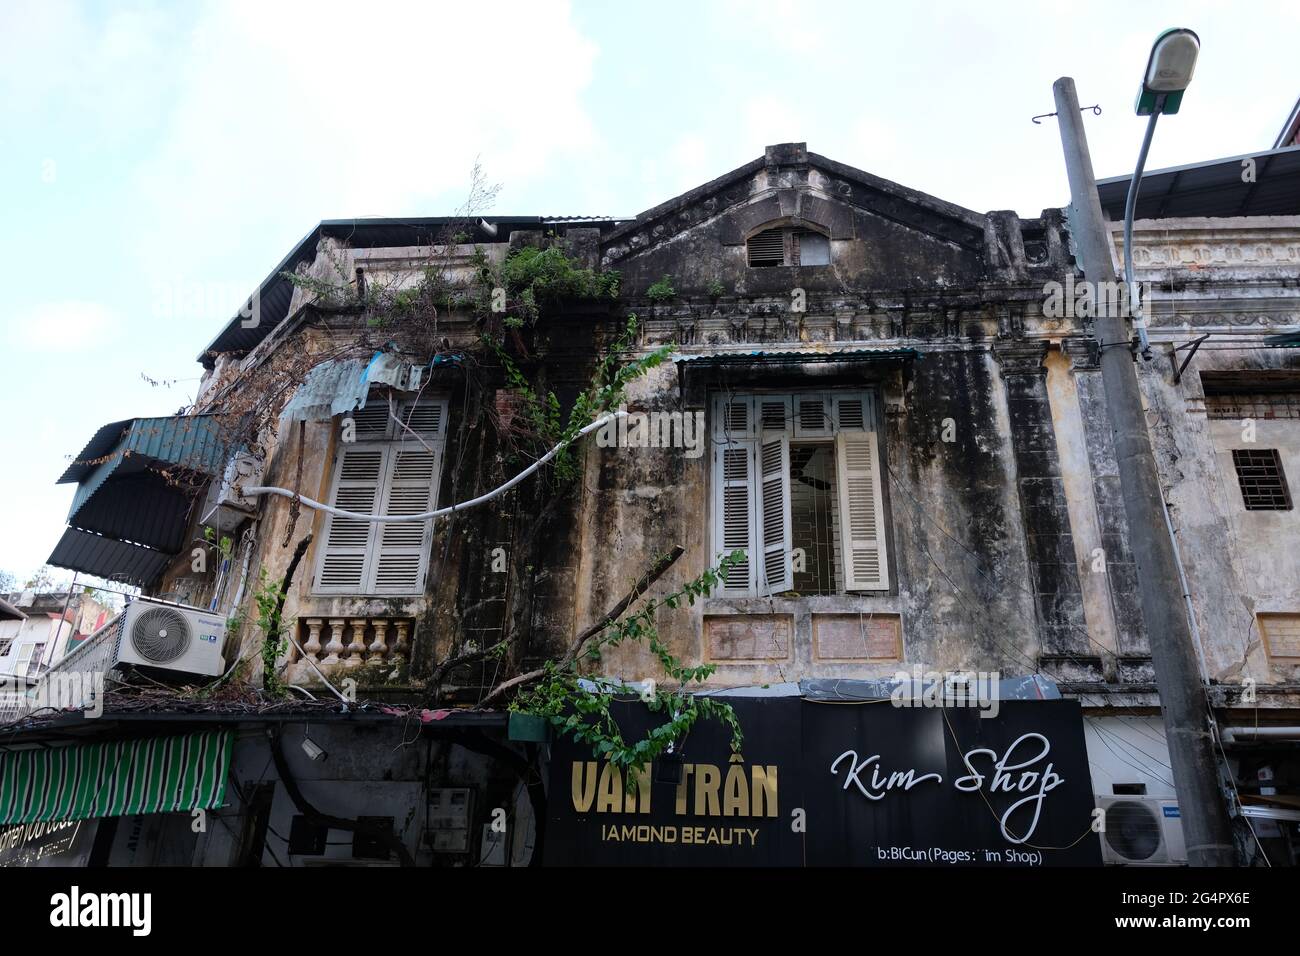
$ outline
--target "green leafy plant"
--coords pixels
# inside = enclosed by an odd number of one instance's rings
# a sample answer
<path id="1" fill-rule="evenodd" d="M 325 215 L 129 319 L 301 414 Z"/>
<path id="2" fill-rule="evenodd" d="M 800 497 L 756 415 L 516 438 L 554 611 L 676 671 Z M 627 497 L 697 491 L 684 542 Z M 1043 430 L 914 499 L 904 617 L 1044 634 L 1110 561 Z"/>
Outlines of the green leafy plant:
<path id="1" fill-rule="evenodd" d="M 709 283 L 708 290 L 709 296 L 716 299 L 725 294 L 725 287 L 721 281 L 715 278 Z"/>
<path id="2" fill-rule="evenodd" d="M 287 639 L 280 631 L 280 615 L 283 580 L 270 580 L 262 568 L 258 587 L 253 595 L 258 614 L 257 625 L 264 635 L 261 650 L 263 670 L 263 688 L 272 697 L 284 696 L 285 688 L 277 672 L 277 663 L 287 648 Z"/>
<path id="3" fill-rule="evenodd" d="M 652 302 L 659 303 L 666 302 L 676 297 L 677 293 L 673 285 L 672 276 L 664 275 L 660 280 L 650 285 L 645 293 Z"/>
<path id="4" fill-rule="evenodd" d="M 732 753 L 740 753 L 744 737 L 733 707 L 719 699 L 689 694 L 688 687 L 704 683 L 715 671 L 716 665 L 685 666 L 660 638 L 654 619 L 660 608 L 676 609 L 708 596 L 730 569 L 744 560 L 743 551 L 735 551 L 667 597 L 646 602 L 640 609 L 611 624 L 589 640 L 567 663 L 546 662 L 543 677 L 512 701 L 511 710 L 545 718 L 560 733 L 586 745 L 620 769 L 629 792 L 635 785 L 635 775 L 627 770 L 641 772 L 672 743 L 682 740 L 700 718 L 719 720 L 730 730 Z M 648 647 L 666 674 L 679 684 L 675 691 L 666 692 L 655 686 L 653 691 L 640 692 L 613 681 L 582 679 L 581 667 L 598 665 L 605 650 L 615 648 L 630 640 Z M 609 709 L 620 691 L 636 694 L 653 713 L 667 715 L 665 722 L 649 731 L 643 739 L 627 742 Z"/>

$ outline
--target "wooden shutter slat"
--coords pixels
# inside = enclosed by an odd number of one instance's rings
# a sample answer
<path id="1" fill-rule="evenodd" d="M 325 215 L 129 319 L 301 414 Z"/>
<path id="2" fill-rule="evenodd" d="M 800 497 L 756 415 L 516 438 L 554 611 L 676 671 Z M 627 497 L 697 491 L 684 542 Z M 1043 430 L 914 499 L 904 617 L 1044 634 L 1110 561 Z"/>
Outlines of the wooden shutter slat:
<path id="1" fill-rule="evenodd" d="M 318 567 L 317 590 L 326 593 L 360 593 L 364 588 L 368 560 L 375 538 L 375 523 L 331 514 L 327 517 L 321 556 Z M 375 514 L 380 492 L 380 485 L 386 469 L 387 451 L 381 446 L 359 446 L 348 444 L 341 449 L 330 503 L 335 507 L 363 514 Z"/>
<path id="2" fill-rule="evenodd" d="M 761 512 L 759 524 L 762 541 L 762 561 L 760 569 L 760 594 L 772 594 L 790 590 L 793 586 L 791 531 L 790 468 L 789 439 L 783 435 L 762 442 L 759 451 L 761 499 Z"/>
<path id="3" fill-rule="evenodd" d="M 840 505 L 841 535 L 846 590 L 882 590 L 889 588 L 886 555 L 883 504 L 877 436 L 873 431 L 842 431 L 836 435 L 836 458 Z"/>

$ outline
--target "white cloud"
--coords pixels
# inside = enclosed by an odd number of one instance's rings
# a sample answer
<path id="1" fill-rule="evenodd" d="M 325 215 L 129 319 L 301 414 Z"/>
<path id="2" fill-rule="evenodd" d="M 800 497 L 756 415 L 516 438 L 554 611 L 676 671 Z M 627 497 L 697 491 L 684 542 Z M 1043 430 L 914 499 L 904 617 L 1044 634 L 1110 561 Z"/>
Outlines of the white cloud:
<path id="1" fill-rule="evenodd" d="M 35 350 L 64 352 L 92 349 L 104 344 L 120 326 L 117 316 L 111 309 L 101 303 L 71 300 L 42 303 L 10 318 L 6 324 L 6 338 L 12 346 Z"/>
<path id="2" fill-rule="evenodd" d="M 479 158 L 489 179 L 514 186 L 552 173 L 558 160 L 580 156 L 595 136 L 580 98 L 591 79 L 595 48 L 572 24 L 568 3 L 484 2 L 464 5 L 316 4 L 309 11 L 290 5 L 238 2 L 211 6 L 198 21 L 173 86 L 174 98 L 162 147 L 138 172 L 135 184 L 150 222 L 153 250 L 237 243 L 267 222 L 297 219 L 303 231 L 319 219 L 381 214 L 394 216 L 451 213 L 468 190 L 470 169 Z"/>

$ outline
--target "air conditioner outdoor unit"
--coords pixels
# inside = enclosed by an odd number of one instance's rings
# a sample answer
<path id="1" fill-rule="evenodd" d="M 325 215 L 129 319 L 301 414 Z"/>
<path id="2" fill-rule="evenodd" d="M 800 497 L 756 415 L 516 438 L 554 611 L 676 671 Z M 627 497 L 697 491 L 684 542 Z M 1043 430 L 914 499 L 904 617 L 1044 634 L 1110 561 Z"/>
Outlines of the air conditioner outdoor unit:
<path id="1" fill-rule="evenodd" d="M 1105 829 L 1101 841 L 1104 862 L 1108 864 L 1139 866 L 1186 865 L 1187 858 L 1177 800 L 1137 796 L 1097 796 L 1097 806 L 1105 810 Z"/>
<path id="2" fill-rule="evenodd" d="M 218 676 L 225 670 L 222 649 L 226 631 L 226 621 L 223 617 L 201 609 L 151 600 L 147 598 L 138 598 L 129 604 L 114 623 L 117 627 L 116 646 L 112 662 L 146 666 L 193 675 Z"/>

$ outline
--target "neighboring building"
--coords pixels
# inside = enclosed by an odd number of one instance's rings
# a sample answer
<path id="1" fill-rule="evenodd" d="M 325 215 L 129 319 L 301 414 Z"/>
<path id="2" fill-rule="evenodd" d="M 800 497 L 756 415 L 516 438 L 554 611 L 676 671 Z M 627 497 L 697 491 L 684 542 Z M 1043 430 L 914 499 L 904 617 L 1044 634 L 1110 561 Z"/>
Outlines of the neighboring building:
<path id="1" fill-rule="evenodd" d="M 283 578 L 304 535 L 313 534 L 283 604 L 291 641 L 278 665 L 306 699 L 261 710 L 186 702 L 159 707 L 153 727 L 233 786 L 167 809 L 212 808 L 230 824 L 194 837 L 186 817 L 119 814 L 171 860 L 201 863 L 538 862 L 543 841 L 552 862 L 911 863 L 908 846 L 979 847 L 973 862 L 1100 862 L 1090 810 L 1123 801 L 1153 815 L 1107 842 L 1106 858 L 1177 862 L 1176 805 L 1090 320 L 1059 295 L 1078 278 L 1063 211 L 974 213 L 818 155 L 793 142 L 630 220 L 511 218 L 326 221 L 311 231 L 200 356 L 206 371 L 196 407 L 182 417 L 120 421 L 101 428 L 60 480 L 78 483 L 67 530 L 50 561 L 241 619 L 224 659 L 258 655 L 257 581 Z M 1156 361 L 1139 369 L 1198 619 L 1209 701 L 1225 726 L 1239 724 L 1242 691 L 1254 691 L 1251 724 L 1300 724 L 1296 489 L 1300 440 L 1288 420 L 1300 352 L 1270 346 L 1271 336 L 1300 331 L 1300 191 L 1273 192 L 1291 159 L 1284 149 L 1230 221 L 1139 222 L 1137 265 L 1154 284 Z M 683 549 L 651 591 L 668 594 L 737 549 L 747 555 L 711 595 L 655 616 L 663 647 L 688 667 L 712 665 L 706 688 L 729 693 L 745 731 L 744 755 L 729 753 L 719 725 L 696 725 L 688 740 L 626 796 L 616 773 L 562 738 L 547 752 L 507 731 L 501 680 L 558 657 L 673 548 Z M 570 484 L 541 475 L 487 504 L 423 523 L 368 522 L 316 509 L 293 494 L 353 513 L 416 516 L 493 491 L 532 459 L 528 394 L 500 356 L 568 409 L 592 381 L 631 313 L 637 316 L 634 357 L 671 344 L 670 358 L 630 384 L 628 426 L 579 445 Z M 617 291 L 572 280 L 553 298 L 511 304 L 526 320 L 506 324 L 481 282 L 543 247 L 563 252 L 565 267 L 620 274 Z M 991 681 L 1005 712 L 985 719 L 928 708 L 877 707 L 912 670 Z M 1030 824 L 1021 804 L 991 809 L 958 783 L 978 756 L 1021 746 L 1043 741 L 1016 782 L 1039 793 Z M 658 655 L 633 640 L 605 652 L 594 675 L 669 683 Z M 140 722 L 115 720 L 111 704 L 97 723 L 60 720 L 93 743 L 139 732 Z M 129 863 L 122 823 L 102 827 L 92 859 Z M 806 846 L 788 826 L 793 791 L 824 825 Z M 1258 445 L 1239 449 L 1232 433 L 1245 410 L 1257 419 Z M 1295 862 L 1289 831 L 1265 836 L 1274 862 Z M 1187 341 L 1214 332 L 1175 383 Z M 195 711 L 229 735 L 198 741 Z M 325 680 L 372 704 L 336 705 Z M 619 708 L 627 729 L 640 726 L 635 701 Z M 1242 857 L 1258 859 L 1243 827 Z M 916 813 L 879 811 L 905 800 Z"/>
<path id="2" fill-rule="evenodd" d="M 6 618 L 0 615 L 0 677 L 37 678 L 107 622 L 113 610 L 86 593 L 41 592 L 24 591 L 8 594 L 2 605 L 20 616 Z"/>

